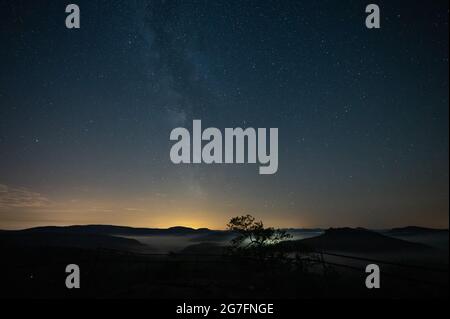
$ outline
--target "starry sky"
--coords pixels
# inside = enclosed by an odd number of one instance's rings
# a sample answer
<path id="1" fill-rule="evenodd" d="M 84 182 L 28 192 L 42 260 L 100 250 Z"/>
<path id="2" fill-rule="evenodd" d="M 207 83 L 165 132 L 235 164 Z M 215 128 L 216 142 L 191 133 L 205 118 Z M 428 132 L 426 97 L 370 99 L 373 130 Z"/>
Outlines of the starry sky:
<path id="1" fill-rule="evenodd" d="M 48 1 L 0 0 L 0 229 L 13 229 L 44 225 L 111 224 L 147 227 L 167 227 L 177 225 L 223 229 L 230 217 L 249 213 L 270 225 L 280 227 L 319 227 L 356 226 L 379 228 L 412 225 L 448 228 L 449 204 L 448 138 L 449 134 L 448 1 L 375 1 L 381 8 L 381 30 L 370 30 L 365 27 L 367 1 L 330 1 L 152 0 L 108 1 L 104 0 Z M 259 175 L 257 164 L 175 165 L 170 160 L 170 131 L 179 125 L 190 129 L 193 119 L 201 119 L 203 127 L 279 127 L 279 169 L 275 175 Z M 70 3 L 78 4 L 81 11 L 81 29 L 65 28 L 65 7 Z"/>

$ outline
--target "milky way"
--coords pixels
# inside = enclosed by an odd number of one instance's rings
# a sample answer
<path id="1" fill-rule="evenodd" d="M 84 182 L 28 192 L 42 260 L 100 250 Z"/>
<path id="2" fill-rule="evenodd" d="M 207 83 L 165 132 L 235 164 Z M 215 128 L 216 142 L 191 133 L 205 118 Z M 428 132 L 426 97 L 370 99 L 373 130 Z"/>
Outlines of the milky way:
<path id="1" fill-rule="evenodd" d="M 271 225 L 292 227 L 339 226 L 389 227 L 413 224 L 442 227 L 448 226 L 448 1 L 435 1 L 426 4 L 378 1 L 381 11 L 381 30 L 369 30 L 364 26 L 366 1 L 155 1 L 76 1 L 81 10 L 81 27 L 78 31 L 65 29 L 65 2 L 6 0 L 0 6 L 0 42 L 0 228 L 19 228 L 37 225 L 98 223 L 161 227 L 176 225 L 223 228 L 230 217 L 250 213 Z M 194 119 L 199 119 L 205 127 L 275 127 L 279 129 L 279 168 L 275 175 L 260 176 L 252 165 L 174 165 L 170 160 L 170 131 L 177 126 L 191 126 Z"/>

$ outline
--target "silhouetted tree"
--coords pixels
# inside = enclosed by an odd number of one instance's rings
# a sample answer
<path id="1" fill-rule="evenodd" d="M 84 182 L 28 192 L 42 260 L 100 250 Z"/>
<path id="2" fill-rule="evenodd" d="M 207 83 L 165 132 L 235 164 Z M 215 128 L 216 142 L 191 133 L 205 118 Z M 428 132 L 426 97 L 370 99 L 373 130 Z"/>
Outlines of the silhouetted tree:
<path id="1" fill-rule="evenodd" d="M 271 247 L 275 247 L 275 245 L 284 240 L 291 238 L 292 236 L 285 231 L 280 229 L 275 229 L 272 227 L 265 228 L 262 221 L 256 221 L 254 217 L 249 214 L 232 218 L 227 225 L 228 230 L 233 231 L 236 235 L 231 242 L 231 250 L 235 253 L 240 253 L 253 254 L 261 258 L 265 258 Z"/>

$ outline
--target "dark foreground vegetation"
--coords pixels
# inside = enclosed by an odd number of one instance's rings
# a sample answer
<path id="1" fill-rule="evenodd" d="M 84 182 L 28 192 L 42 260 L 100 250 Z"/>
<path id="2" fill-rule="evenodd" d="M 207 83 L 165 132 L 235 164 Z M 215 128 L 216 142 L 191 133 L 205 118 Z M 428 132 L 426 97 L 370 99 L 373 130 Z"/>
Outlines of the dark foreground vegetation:
<path id="1" fill-rule="evenodd" d="M 256 259 L 230 256 L 170 255 L 166 256 L 148 255 L 102 250 L 86 250 L 73 248 L 41 247 L 12 247 L 3 250 L 5 258 L 1 264 L 2 282 L 1 297 L 64 298 L 74 297 L 117 298 L 258 298 L 335 298 L 356 297 L 360 298 L 387 297 L 403 298 L 408 297 L 448 297 L 448 281 L 443 280 L 442 285 L 430 284 L 401 279 L 413 275 L 411 271 L 397 273 L 399 277 L 383 277 L 381 290 L 367 289 L 364 284 L 365 276 L 364 269 L 357 270 L 322 264 L 319 259 L 306 262 L 288 263 L 274 259 L 263 263 Z M 65 286 L 65 266 L 72 263 L 79 264 L 81 271 L 81 288 L 69 290 Z"/>
<path id="2" fill-rule="evenodd" d="M 35 298 L 198 298 L 367 298 L 405 298 L 409 297 L 430 298 L 448 298 L 448 264 L 436 262 L 431 256 L 442 255 L 442 251 L 436 251 L 424 244 L 414 244 L 361 229 L 348 229 L 330 230 L 312 239 L 286 241 L 290 236 L 285 231 L 268 228 L 250 216 L 241 216 L 231 220 L 228 228 L 235 235 L 228 246 L 205 242 L 194 244 L 176 253 L 152 253 L 146 250 L 144 245 L 133 239 L 97 234 L 93 234 L 93 230 L 63 234 L 55 229 L 19 232 L 0 232 L 0 247 L 2 254 L 0 269 L 2 286 L 1 297 L 6 298 L 30 297 Z M 379 264 L 381 271 L 381 289 L 367 289 L 365 285 L 365 266 L 371 263 Z M 65 269 L 68 264 L 78 264 L 81 271 L 81 289 L 67 289 L 65 285 L 66 274 Z M 415 255 L 415 262 L 382 262 L 390 257 L 405 254 L 404 261 Z M 364 244 L 372 253 L 368 255 L 356 254 L 364 251 Z M 382 245 L 390 248 L 383 252 L 379 251 Z M 184 233 L 186 229 L 175 229 Z"/>

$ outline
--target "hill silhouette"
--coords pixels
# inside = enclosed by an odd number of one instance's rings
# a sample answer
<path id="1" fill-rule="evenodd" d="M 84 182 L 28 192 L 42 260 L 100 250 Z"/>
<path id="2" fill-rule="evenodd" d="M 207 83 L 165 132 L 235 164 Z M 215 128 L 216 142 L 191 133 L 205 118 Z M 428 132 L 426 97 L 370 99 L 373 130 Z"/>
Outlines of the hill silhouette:
<path id="1" fill-rule="evenodd" d="M 448 229 L 438 229 L 422 227 L 414 226 L 406 226 L 408 227 L 394 228 L 385 233 L 394 236 L 411 236 L 422 235 L 441 234 L 448 233 Z"/>
<path id="2" fill-rule="evenodd" d="M 35 233 L 40 232 L 53 233 L 57 233 L 100 234 L 108 235 L 129 236 L 141 236 L 164 235 L 180 235 L 201 234 L 208 233 L 210 230 L 206 228 L 195 229 L 182 226 L 176 226 L 165 229 L 161 228 L 137 228 L 124 226 L 106 225 L 74 225 L 72 226 L 48 226 L 31 228 L 23 230 L 23 232 Z"/>
<path id="3" fill-rule="evenodd" d="M 160 236 L 163 241 L 165 236 L 178 236 L 182 239 L 184 235 L 190 242 L 205 243 L 205 245 L 191 245 L 186 251 L 207 252 L 211 249 L 217 252 L 217 249 L 207 245 L 213 243 L 226 243 L 234 236 L 233 232 L 217 230 L 212 230 L 205 228 L 196 229 L 180 226 L 171 227 L 166 229 L 156 228 L 137 228 L 124 226 L 106 225 L 75 225 L 71 226 L 47 226 L 15 231 L 0 231 L 0 242 L 20 245 L 30 245 L 76 247 L 89 248 L 105 248 L 135 251 L 149 250 L 153 248 L 140 242 L 138 237 L 153 236 Z M 381 233 L 361 228 L 331 228 L 326 230 L 320 235 L 314 237 L 298 240 L 290 240 L 279 244 L 287 251 L 302 249 L 314 250 L 327 250 L 376 252 L 406 250 L 425 250 L 431 247 L 418 242 L 409 241 L 408 235 L 427 234 L 445 234 L 449 230 L 438 230 L 412 226 L 397 228 Z M 151 246 L 156 245 L 150 242 Z"/>
<path id="4" fill-rule="evenodd" d="M 428 246 L 386 236 L 382 234 L 361 228 L 348 228 L 328 229 L 322 235 L 300 240 L 287 240 L 276 245 L 269 245 L 267 253 L 271 257 L 266 260 L 255 258 L 253 254 L 231 255 L 223 239 L 232 232 L 175 227 L 166 229 L 138 228 L 104 225 L 86 225 L 88 226 L 42 227 L 18 231 L 0 231 L 0 246 L 4 262 L 0 264 L 0 271 L 6 275 L 2 283 L 2 293 L 9 297 L 21 296 L 37 298 L 48 297 L 98 297 L 179 298 L 240 298 L 295 298 L 361 296 L 373 297 L 373 291 L 368 291 L 362 283 L 359 271 L 349 270 L 348 266 L 362 268 L 366 262 L 327 255 L 320 260 L 315 257 L 316 250 L 355 252 L 354 256 L 364 253 L 373 253 L 373 258 L 396 262 L 395 257 L 401 252 L 408 252 L 400 257 L 402 262 L 440 268 L 449 264 L 440 257 L 448 255 L 448 250 L 431 249 L 427 251 Z M 415 280 L 426 280 L 445 285 L 441 288 L 420 283 L 419 289 L 412 289 L 403 281 L 391 276 L 383 278 L 383 296 L 424 296 L 448 294 L 448 274 L 440 273 L 424 278 L 422 272 L 410 269 L 407 274 Z M 81 267 L 85 284 L 83 288 L 74 292 L 66 289 L 64 285 L 65 275 L 64 266 L 74 262 Z M 153 252 L 172 240 L 183 241 L 187 246 L 162 254 Z M 388 272 L 402 276 L 403 272 L 391 267 Z M 281 259 L 279 252 L 286 252 Z M 199 241 L 190 241 L 197 236 Z M 326 279 L 326 288 L 322 285 Z M 146 241 L 146 236 L 153 237 Z"/>
<path id="5" fill-rule="evenodd" d="M 9 246 L 30 246 L 53 247 L 70 247 L 90 249 L 96 249 L 101 248 L 131 251 L 141 251 L 149 248 L 148 246 L 144 245 L 137 240 L 100 234 L 88 233 L 62 232 L 40 230 L 35 232 L 31 231 L 5 231 L 0 233 L 0 245 Z"/>
<path id="6" fill-rule="evenodd" d="M 376 232 L 361 228 L 332 228 L 325 230 L 324 234 L 315 237 L 296 241 L 302 246 L 313 249 L 322 250 L 368 252 L 377 252 L 413 250 L 421 250 L 430 249 L 430 247 L 426 245 L 418 243 L 414 243 L 400 239 L 389 237 Z"/>

